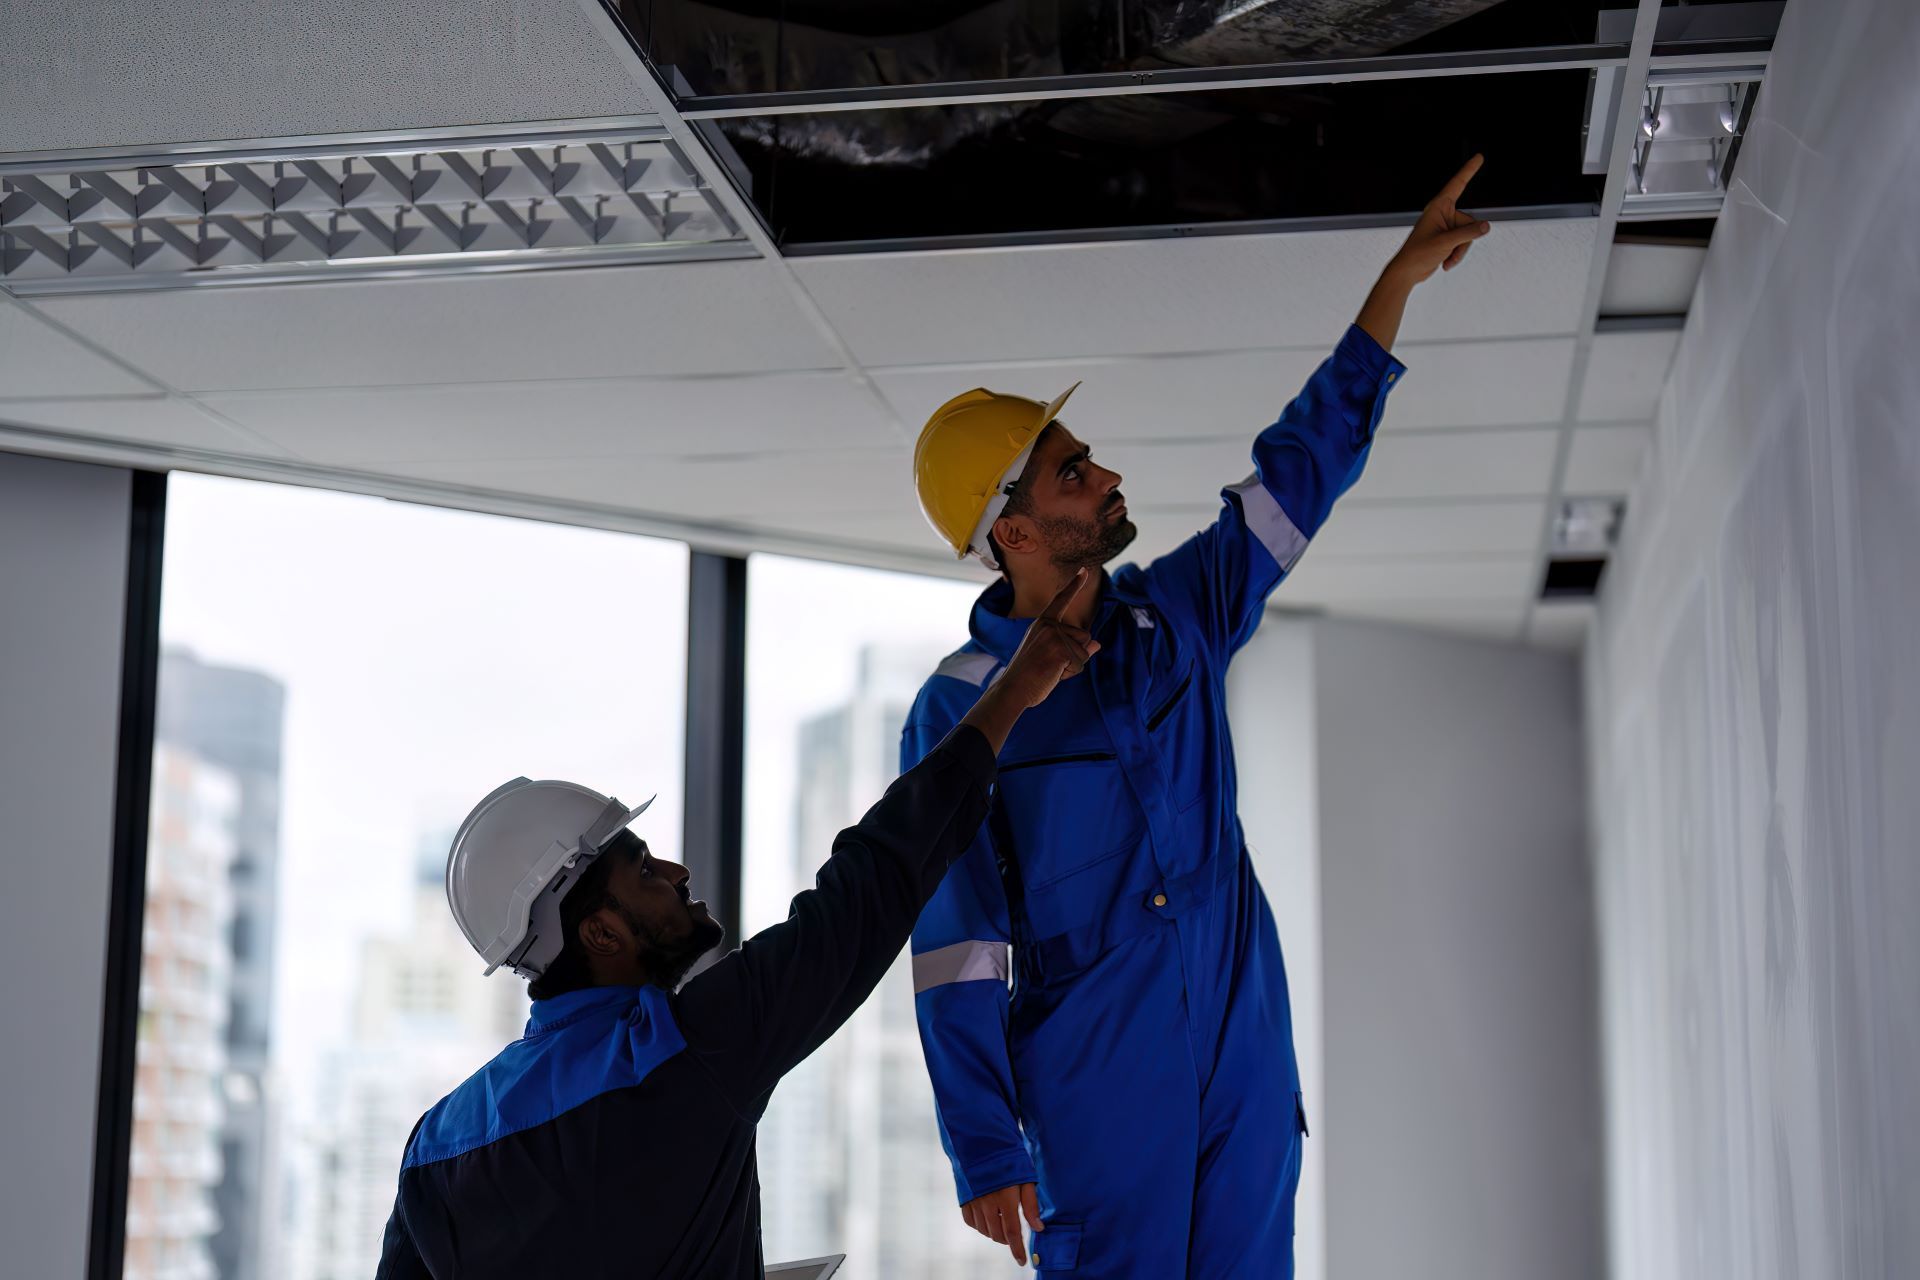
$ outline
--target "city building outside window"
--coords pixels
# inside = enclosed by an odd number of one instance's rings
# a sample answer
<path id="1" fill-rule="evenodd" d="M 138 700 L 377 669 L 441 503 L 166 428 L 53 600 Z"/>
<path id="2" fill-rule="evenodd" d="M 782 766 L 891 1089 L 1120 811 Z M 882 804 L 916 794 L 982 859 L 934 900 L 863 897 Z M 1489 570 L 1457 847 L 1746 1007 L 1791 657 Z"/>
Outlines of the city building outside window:
<path id="1" fill-rule="evenodd" d="M 374 1272 L 406 1140 L 420 1113 L 522 1031 L 525 985 L 504 971 L 485 978 L 444 903 L 444 862 L 452 831 L 474 802 L 513 776 L 572 779 L 631 801 L 660 797 L 636 828 L 667 857 L 679 854 L 683 763 L 688 551 L 679 543 L 269 485 L 175 474 L 170 481 L 163 578 L 161 668 L 142 957 L 125 1275 L 133 1280 L 362 1280 Z"/>
<path id="2" fill-rule="evenodd" d="M 967 640 L 970 607 L 982 584 L 757 554 L 749 561 L 743 911 L 748 932 L 784 919 L 790 897 L 810 885 L 837 832 L 854 822 L 898 774 L 901 729 L 919 687 L 941 658 Z M 1005 1249 L 969 1230 L 960 1218 L 917 1033 L 910 964 L 904 952 L 873 996 L 833 1038 L 778 1086 L 759 1130 L 765 1252 L 769 1260 L 846 1253 L 846 1275 L 874 1280 L 980 1280 L 1024 1275 Z"/>

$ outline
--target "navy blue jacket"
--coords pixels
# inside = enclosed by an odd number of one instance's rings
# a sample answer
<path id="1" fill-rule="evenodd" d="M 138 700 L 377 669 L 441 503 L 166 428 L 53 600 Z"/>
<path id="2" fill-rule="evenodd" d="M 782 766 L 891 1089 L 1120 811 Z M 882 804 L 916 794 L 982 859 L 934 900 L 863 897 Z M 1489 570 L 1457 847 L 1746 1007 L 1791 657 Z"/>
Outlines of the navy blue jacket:
<path id="1" fill-rule="evenodd" d="M 951 863 L 967 850 L 986 812 L 997 763 L 983 734 L 961 725 L 837 840 L 812 889 L 795 897 L 788 920 L 758 934 L 672 995 L 657 987 L 595 987 L 535 1003 L 525 1034 L 423 1116 L 409 1142 L 378 1280 L 482 1280 L 553 1276 L 576 1280 L 703 1277 L 759 1280 L 763 1273 L 755 1128 L 779 1079 L 832 1035 L 873 990 L 908 939 L 916 917 Z"/>

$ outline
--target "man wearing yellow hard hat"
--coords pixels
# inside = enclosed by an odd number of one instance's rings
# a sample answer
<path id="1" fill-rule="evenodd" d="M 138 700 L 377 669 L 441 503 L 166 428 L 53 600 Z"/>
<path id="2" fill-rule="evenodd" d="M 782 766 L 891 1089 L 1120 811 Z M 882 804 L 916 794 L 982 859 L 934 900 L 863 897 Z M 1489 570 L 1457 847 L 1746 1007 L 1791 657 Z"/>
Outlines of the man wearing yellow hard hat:
<path id="1" fill-rule="evenodd" d="M 934 748 L 1011 658 L 1031 620 L 1079 568 L 1100 572 L 1066 618 L 1101 642 L 1099 655 L 1011 732 L 989 821 L 922 912 L 912 939 L 917 1017 L 964 1219 L 1025 1263 L 1028 1227 L 1036 1268 L 1087 1277 L 1290 1277 L 1294 1202 L 1306 1123 L 1293 1047 L 1287 986 L 1274 920 L 1248 858 L 1239 821 L 1224 685 L 1228 662 L 1258 626 L 1266 602 L 1363 469 L 1389 393 L 1406 370 L 1389 353 L 1412 288 L 1460 262 L 1488 226 L 1455 207 L 1481 159 L 1474 156 L 1428 205 L 1335 349 L 1271 426 L 1253 439 L 1251 475 L 1226 487 L 1216 521 L 1149 565 L 1100 570 L 1134 538 L 1119 477 L 1057 417 L 1074 388 L 1047 402 L 975 389 L 942 404 L 923 429 L 914 456 L 916 490 L 928 521 L 958 556 L 975 555 L 1003 574 L 973 606 L 969 641 L 941 663 L 919 692 L 902 739 L 903 769 Z"/>

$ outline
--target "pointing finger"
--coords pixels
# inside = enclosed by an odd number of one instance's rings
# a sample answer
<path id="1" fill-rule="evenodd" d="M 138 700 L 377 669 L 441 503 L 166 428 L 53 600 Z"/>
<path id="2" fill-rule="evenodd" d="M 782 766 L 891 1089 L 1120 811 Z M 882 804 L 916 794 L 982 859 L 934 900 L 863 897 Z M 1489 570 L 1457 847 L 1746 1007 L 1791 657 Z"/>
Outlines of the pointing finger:
<path id="1" fill-rule="evenodd" d="M 1483 155 L 1476 153 L 1456 173 L 1441 190 L 1439 198 L 1456 202 L 1464 192 L 1469 182 L 1482 166 L 1484 160 Z"/>
<path id="2" fill-rule="evenodd" d="M 1050 621 L 1058 620 L 1066 609 L 1077 596 L 1089 576 L 1086 568 L 1082 567 L 1076 571 L 1074 575 L 1056 594 L 1039 616 Z"/>

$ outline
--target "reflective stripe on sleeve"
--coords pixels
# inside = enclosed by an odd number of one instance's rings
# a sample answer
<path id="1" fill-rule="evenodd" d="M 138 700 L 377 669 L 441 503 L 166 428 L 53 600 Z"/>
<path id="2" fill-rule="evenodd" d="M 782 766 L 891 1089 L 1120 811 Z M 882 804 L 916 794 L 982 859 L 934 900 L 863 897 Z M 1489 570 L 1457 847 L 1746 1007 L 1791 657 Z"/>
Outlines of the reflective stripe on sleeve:
<path id="1" fill-rule="evenodd" d="M 991 979 L 1006 984 L 1010 970 L 1009 949 L 1007 942 L 974 940 L 956 943 L 914 956 L 912 962 L 916 995 L 931 988 L 952 983 Z"/>
<path id="2" fill-rule="evenodd" d="M 1289 572 L 1308 546 L 1308 539 L 1297 528 L 1255 472 L 1239 484 L 1228 486 L 1228 491 L 1240 494 L 1246 524 L 1284 572 Z"/>

